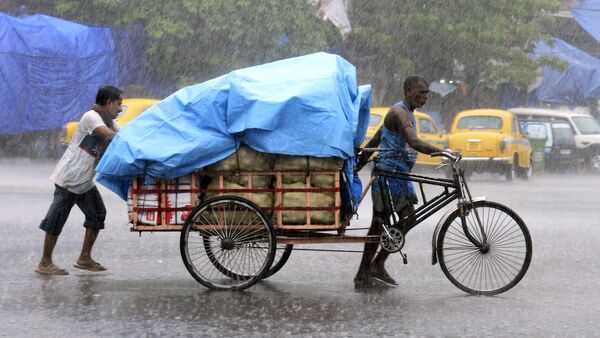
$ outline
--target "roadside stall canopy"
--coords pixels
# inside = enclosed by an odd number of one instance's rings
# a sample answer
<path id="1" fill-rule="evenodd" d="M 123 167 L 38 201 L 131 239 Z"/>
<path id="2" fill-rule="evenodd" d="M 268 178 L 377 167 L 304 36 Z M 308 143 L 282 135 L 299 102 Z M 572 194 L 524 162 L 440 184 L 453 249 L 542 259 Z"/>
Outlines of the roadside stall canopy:
<path id="1" fill-rule="evenodd" d="M 103 85 L 117 85 L 117 68 L 114 50 L 114 44 L 110 29 L 91 27 L 44 15 L 35 15 L 22 18 L 18 18 L 0 13 L 0 89 L 0 135 L 16 135 L 31 131 L 59 129 L 67 122 L 77 120 L 83 112 L 90 109 L 98 88 Z"/>
<path id="2" fill-rule="evenodd" d="M 593 37 L 600 43 L 600 0 L 583 0 L 578 4 L 571 9 L 571 13 L 573 17 L 581 27 L 589 33 Z"/>
<path id="3" fill-rule="evenodd" d="M 553 47 L 543 42 L 538 42 L 534 50 L 533 55 L 536 59 L 545 55 L 558 57 L 567 63 L 568 68 L 563 72 L 558 71 L 550 67 L 544 67 L 542 83 L 536 90 L 534 94 L 536 100 L 550 103 L 575 105 L 590 98 L 600 98 L 600 60 L 571 45 L 560 39 L 556 39 Z"/>
<path id="4" fill-rule="evenodd" d="M 346 160 L 345 171 L 352 178 L 352 160 L 355 149 L 363 140 L 368 126 L 371 89 L 369 85 L 357 86 L 355 67 L 339 56 L 325 53 L 318 53 L 233 71 L 220 77 L 179 90 L 146 111 L 123 128 L 112 141 L 97 167 L 98 181 L 125 199 L 130 180 L 135 177 L 145 176 L 148 181 L 155 178 L 170 179 L 179 177 L 232 155 L 243 143 L 260 152 L 279 154 L 324 157 L 338 157 Z"/>

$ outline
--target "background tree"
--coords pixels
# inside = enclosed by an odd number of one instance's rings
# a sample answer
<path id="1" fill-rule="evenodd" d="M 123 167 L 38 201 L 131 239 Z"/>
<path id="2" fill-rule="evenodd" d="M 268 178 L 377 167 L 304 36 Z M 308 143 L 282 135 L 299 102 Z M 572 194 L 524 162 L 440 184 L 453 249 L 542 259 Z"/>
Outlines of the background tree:
<path id="1" fill-rule="evenodd" d="M 447 1 L 419 0 L 402 1 L 372 0 L 352 2 L 350 17 L 354 29 L 344 46 L 346 55 L 361 71 L 361 81 L 374 84 L 374 104 L 391 104 L 401 96 L 401 80 L 410 73 L 421 74 L 430 80 L 445 79 L 461 80 L 471 89 L 483 86 L 493 86 L 501 82 L 509 82 L 520 89 L 535 81 L 537 65 L 547 60 L 534 60 L 529 57 L 533 42 L 551 38 L 540 29 L 539 22 L 553 20 L 548 14 L 556 12 L 559 8 L 559 0 L 526 0 L 522 1 L 500 0 L 451 0 Z"/>
<path id="2" fill-rule="evenodd" d="M 114 0 L 58 0 L 56 10 L 61 16 L 98 25 L 125 27 L 132 24 L 143 24 L 146 28 L 150 38 L 147 50 L 150 69 L 162 78 L 175 81 L 182 86 L 212 78 L 238 68 L 265 63 L 279 59 L 327 50 L 329 45 L 338 38 L 334 28 L 325 24 L 315 16 L 317 8 L 302 0 L 187 0 L 175 1 L 153 0 L 136 1 Z"/>
<path id="3" fill-rule="evenodd" d="M 528 57 L 534 42 L 551 38 L 540 27 L 553 19 L 549 14 L 559 10 L 559 0 L 450 0 L 446 1 L 424 0 L 387 0 L 351 1 L 349 15 L 353 30 L 344 42 L 334 26 L 316 17 L 317 7 L 304 0 L 182 0 L 178 1 L 140 0 L 72 0 L 24 1 L 8 0 L 7 4 L 16 7 L 18 3 L 28 4 L 31 15 L 37 10 L 87 24 L 126 27 L 132 24 L 142 24 L 148 32 L 149 42 L 146 49 L 149 68 L 160 79 L 175 82 L 180 86 L 203 81 L 239 68 L 318 51 L 329 51 L 340 53 L 357 67 L 360 82 L 373 84 L 373 105 L 391 104 L 402 96 L 401 82 L 410 72 L 424 75 L 428 80 L 447 79 L 459 80 L 467 85 L 471 100 L 462 100 L 464 105 L 475 105 L 491 92 L 479 88 L 494 87 L 505 81 L 521 89 L 534 81 L 538 64 L 556 64 L 555 60 L 534 60 Z"/>
<path id="4" fill-rule="evenodd" d="M 360 84 L 371 83 L 373 90 L 373 106 L 390 105 L 402 97 L 402 80 L 410 73 L 422 74 L 431 81 L 443 78 L 463 81 L 469 95 L 450 95 L 444 99 L 439 110 L 452 112 L 469 107 L 498 104 L 496 85 L 505 82 L 522 89 L 534 82 L 539 64 L 565 67 L 555 58 L 532 60 L 529 55 L 535 41 L 551 38 L 541 27 L 552 27 L 552 16 L 559 8 L 559 0 L 347 0 L 350 4 L 349 17 L 353 30 L 344 41 L 332 23 L 316 18 L 316 0 L 43 0 L 1 0 L 0 11 L 13 15 L 47 14 L 91 25 L 128 28 L 131 24 L 143 27 L 148 35 L 148 44 L 144 47 L 148 68 L 159 82 L 176 83 L 179 87 L 204 81 L 235 69 L 319 51 L 339 53 L 356 66 Z"/>

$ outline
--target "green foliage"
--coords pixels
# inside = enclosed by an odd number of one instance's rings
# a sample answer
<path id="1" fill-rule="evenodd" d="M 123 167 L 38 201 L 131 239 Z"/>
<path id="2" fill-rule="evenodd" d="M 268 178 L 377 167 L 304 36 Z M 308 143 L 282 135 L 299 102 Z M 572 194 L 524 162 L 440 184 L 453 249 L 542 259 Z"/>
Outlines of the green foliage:
<path id="1" fill-rule="evenodd" d="M 560 72 L 563 72 L 567 70 L 568 66 L 566 62 L 559 58 L 552 56 L 542 56 L 539 60 L 539 64 L 549 66 Z"/>
<path id="2" fill-rule="evenodd" d="M 550 38 L 540 30 L 540 23 L 553 20 L 547 14 L 556 12 L 559 7 L 559 0 L 401 0 L 351 0 L 349 16 L 353 30 L 344 42 L 333 25 L 316 17 L 317 7 L 309 4 L 307 0 L 109 0 L 56 0 L 55 10 L 63 17 L 93 24 L 125 27 L 131 24 L 142 23 L 146 28 L 151 39 L 146 51 L 150 66 L 158 76 L 177 82 L 181 86 L 202 81 L 228 72 L 233 69 L 324 50 L 335 44 L 343 47 L 343 56 L 356 65 L 360 83 L 372 83 L 377 98 L 376 104 L 397 99 L 401 96 L 401 81 L 413 72 L 432 80 L 443 78 L 462 80 L 470 86 L 508 81 L 523 89 L 535 80 L 537 67 L 542 63 L 560 67 L 560 63 L 547 59 L 533 60 L 528 56 L 533 42 Z"/>
<path id="3" fill-rule="evenodd" d="M 333 40 L 339 39 L 334 28 L 316 17 L 317 8 L 302 0 L 186 0 L 176 1 L 142 0 L 132 1 L 110 0 L 91 0 L 83 2 L 76 0 L 57 0 L 56 9 L 62 16 L 99 25 L 122 26 L 139 23 L 145 25 L 151 40 L 147 49 L 149 65 L 159 77 L 175 81 L 181 86 L 202 81 L 228 72 L 234 69 L 268 62 L 283 58 L 326 50 Z"/>
<path id="4" fill-rule="evenodd" d="M 401 96 L 401 80 L 411 73 L 420 74 L 431 80 L 446 78 L 463 80 L 470 86 L 508 81 L 522 89 L 535 80 L 537 67 L 543 60 L 531 60 L 528 56 L 533 42 L 550 38 L 541 31 L 539 22 L 553 19 L 546 14 L 557 12 L 559 5 L 559 0 L 447 0 L 443 1 L 423 0 L 397 1 L 381 0 L 353 1 L 350 19 L 354 30 L 348 42 L 347 57 L 361 69 L 377 69 L 364 75 L 364 80 L 374 84 L 374 88 L 394 88 L 387 94 L 388 100 Z M 457 71 L 456 64 L 464 66 L 464 71 Z"/>

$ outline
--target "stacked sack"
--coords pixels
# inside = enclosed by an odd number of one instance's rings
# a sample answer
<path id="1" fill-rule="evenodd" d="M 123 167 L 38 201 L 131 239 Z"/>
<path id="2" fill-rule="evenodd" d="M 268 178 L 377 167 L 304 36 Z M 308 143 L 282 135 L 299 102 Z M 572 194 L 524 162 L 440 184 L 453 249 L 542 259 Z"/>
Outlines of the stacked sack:
<path id="1" fill-rule="evenodd" d="M 210 172 L 223 172 L 224 176 L 223 189 L 268 189 L 272 188 L 273 175 L 244 175 L 236 174 L 236 171 L 269 172 L 272 171 L 273 155 L 258 152 L 246 146 L 241 146 L 236 153 L 206 168 Z M 267 210 L 272 210 L 273 206 L 274 196 L 273 192 L 254 192 L 250 193 L 244 192 L 228 192 L 223 195 L 243 197 L 255 203 L 262 209 L 267 211 L 267 216 L 271 215 Z M 211 179 L 206 189 L 220 189 L 219 175 L 208 175 Z M 219 195 L 219 193 L 213 192 L 206 192 L 205 199 Z"/>
<path id="2" fill-rule="evenodd" d="M 323 158 L 304 156 L 277 155 L 258 152 L 247 146 L 241 146 L 237 152 L 222 160 L 205 168 L 209 173 L 210 183 L 204 189 L 221 189 L 218 173 L 223 173 L 223 189 L 270 189 L 272 192 L 226 192 L 222 195 L 243 197 L 255 203 L 265 212 L 267 217 L 272 217 L 273 224 L 277 224 L 277 213 L 271 211 L 280 207 L 307 207 L 307 192 L 283 192 L 281 205 L 275 205 L 276 195 L 273 191 L 276 184 L 276 177 L 272 175 L 255 175 L 239 174 L 238 172 L 259 172 L 271 173 L 275 171 L 298 171 L 297 175 L 285 173 L 282 177 L 281 189 L 335 188 L 335 177 L 331 174 L 319 174 L 319 170 L 338 171 L 343 167 L 343 160 L 338 158 Z M 310 207 L 335 207 L 335 192 L 310 192 Z M 282 215 L 282 225 L 300 225 L 307 224 L 307 211 L 287 211 L 283 210 Z M 335 224 L 335 210 L 329 211 L 311 211 L 310 224 Z M 206 192 L 203 200 L 220 195 L 216 192 Z"/>
<path id="3" fill-rule="evenodd" d="M 324 158 L 305 156 L 295 156 L 277 155 L 273 167 L 274 171 L 299 171 L 304 173 L 294 174 L 284 174 L 282 178 L 282 190 L 291 189 L 326 188 L 331 189 L 335 188 L 335 179 L 333 175 L 329 174 L 319 174 L 319 170 L 338 171 L 343 167 L 343 160 L 338 158 Z M 310 207 L 335 207 L 335 192 L 310 192 Z M 305 207 L 307 204 L 307 196 L 308 192 L 284 192 L 282 195 L 282 202 L 281 207 Z M 307 223 L 307 215 L 306 211 L 284 211 L 282 217 L 283 224 L 288 225 L 299 225 Z M 335 210 L 329 211 L 311 211 L 310 216 L 310 223 L 323 225 L 335 223 Z M 310 179 L 307 178 L 310 172 Z"/>

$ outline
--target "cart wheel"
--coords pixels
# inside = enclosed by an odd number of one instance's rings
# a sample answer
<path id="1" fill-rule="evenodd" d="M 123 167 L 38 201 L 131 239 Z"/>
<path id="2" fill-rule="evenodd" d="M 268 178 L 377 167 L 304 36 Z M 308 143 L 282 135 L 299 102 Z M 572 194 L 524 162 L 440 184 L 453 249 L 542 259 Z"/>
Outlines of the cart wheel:
<path id="1" fill-rule="evenodd" d="M 209 253 L 208 258 L 219 271 L 228 276 L 232 276 L 240 280 L 251 278 L 253 276 L 245 275 L 241 275 L 223 266 L 217 257 L 214 252 L 218 250 L 219 243 L 215 243 L 215 239 L 213 238 L 211 243 L 210 237 L 206 236 L 203 240 L 204 247 L 207 253 Z M 292 244 L 277 244 L 275 256 L 270 269 L 268 271 L 261 279 L 265 279 L 271 276 L 280 270 L 284 266 L 292 252 L 293 246 Z M 263 249 L 267 250 L 267 243 L 256 243 L 256 248 L 262 247 Z"/>
<path id="2" fill-rule="evenodd" d="M 532 255 L 532 244 L 530 235 L 527 228 L 521 218 L 512 210 L 498 203 L 487 201 L 478 201 L 473 203 L 465 217 L 469 231 L 477 240 L 482 241 L 482 236 L 474 211 L 476 211 L 486 233 L 489 248 L 481 249 L 474 245 L 464 234 L 458 210 L 452 213 L 442 226 L 437 241 L 437 254 L 441 269 L 449 280 L 460 289 L 468 293 L 478 295 L 496 295 L 511 289 L 522 279 L 529 267 Z"/>
<path id="3" fill-rule="evenodd" d="M 285 264 L 289 258 L 292 252 L 293 248 L 293 244 L 277 244 L 277 248 L 275 257 L 272 265 L 268 272 L 264 275 L 263 280 L 273 275 L 279 271 Z"/>
<path id="4" fill-rule="evenodd" d="M 268 271 L 262 278 L 263 279 L 268 278 L 276 273 L 284 266 L 292 252 L 293 248 L 293 244 L 277 244 L 274 260 L 273 261 L 271 267 Z M 206 252 L 211 253 L 208 257 L 218 270 L 224 274 L 229 276 L 233 276 L 241 280 L 251 278 L 251 276 L 243 275 L 238 274 L 228 269 L 222 265 L 212 252 L 214 251 L 213 246 L 207 236 L 203 239 Z M 261 246 L 266 248 L 266 245 L 256 244 Z"/>
<path id="5" fill-rule="evenodd" d="M 187 269 L 196 280 L 205 286 L 213 289 L 228 290 L 240 290 L 250 287 L 268 273 L 275 256 L 276 238 L 274 229 L 265 215 L 254 203 L 242 198 L 231 196 L 223 196 L 208 200 L 196 208 L 186 222 L 182 230 L 180 240 L 180 248 L 183 261 Z"/>

